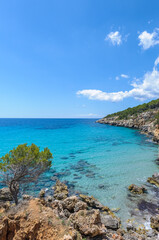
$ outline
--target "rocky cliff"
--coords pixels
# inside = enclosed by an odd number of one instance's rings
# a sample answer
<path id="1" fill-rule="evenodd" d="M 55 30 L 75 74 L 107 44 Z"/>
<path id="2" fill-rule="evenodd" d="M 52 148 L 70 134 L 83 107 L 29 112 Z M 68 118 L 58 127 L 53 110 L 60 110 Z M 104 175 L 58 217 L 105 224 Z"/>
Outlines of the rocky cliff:
<path id="1" fill-rule="evenodd" d="M 112 125 L 138 129 L 143 133 L 147 135 L 152 138 L 154 142 L 159 143 L 159 127 L 156 116 L 159 112 L 159 108 L 158 105 L 153 108 L 149 108 L 148 110 L 143 110 L 142 112 L 138 112 L 138 114 L 135 110 L 133 114 L 133 109 L 135 108 L 130 108 L 124 111 L 117 113 L 109 115 L 97 121 L 99 123 Z M 130 111 L 130 115 L 129 113 Z"/>

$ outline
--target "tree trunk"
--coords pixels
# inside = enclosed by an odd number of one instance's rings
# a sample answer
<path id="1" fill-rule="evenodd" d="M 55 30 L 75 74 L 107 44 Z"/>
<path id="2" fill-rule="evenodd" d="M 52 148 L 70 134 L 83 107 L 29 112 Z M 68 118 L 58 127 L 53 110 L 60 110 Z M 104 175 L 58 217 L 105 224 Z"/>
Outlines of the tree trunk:
<path id="1" fill-rule="evenodd" d="M 9 188 L 12 196 L 14 200 L 16 205 L 18 204 L 18 200 L 19 186 L 18 182 L 17 182 L 14 180 L 13 179 L 10 183 Z"/>

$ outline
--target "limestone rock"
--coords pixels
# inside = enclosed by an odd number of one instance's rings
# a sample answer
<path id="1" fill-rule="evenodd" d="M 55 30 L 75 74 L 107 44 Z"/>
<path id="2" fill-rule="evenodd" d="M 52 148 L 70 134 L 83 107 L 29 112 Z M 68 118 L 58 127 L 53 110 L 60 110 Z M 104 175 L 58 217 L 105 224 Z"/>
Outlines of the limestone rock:
<path id="1" fill-rule="evenodd" d="M 23 195 L 22 196 L 23 200 L 29 200 L 33 197 L 32 196 L 25 194 Z"/>
<path id="2" fill-rule="evenodd" d="M 76 229 L 83 235 L 93 237 L 104 234 L 106 232 L 106 228 L 104 226 L 101 221 L 100 214 L 99 210 L 80 210 L 79 212 L 75 213 L 70 216 L 69 221 L 71 222 L 75 229 Z"/>
<path id="3" fill-rule="evenodd" d="M 45 196 L 45 191 L 46 190 L 42 189 L 39 194 L 40 199 L 41 198 L 44 198 Z"/>
<path id="4" fill-rule="evenodd" d="M 56 184 L 53 188 L 54 190 L 54 198 L 58 200 L 63 200 L 67 198 L 68 196 L 68 189 L 66 185 L 58 180 L 57 179 Z"/>
<path id="5" fill-rule="evenodd" d="M 156 230 L 159 231 L 159 215 L 155 215 L 157 216 L 152 216 L 150 220 L 151 222 L 151 228 Z"/>
<path id="6" fill-rule="evenodd" d="M 12 201 L 13 199 L 9 190 L 9 188 L 3 188 L 1 189 L 0 190 L 0 201 Z"/>
<path id="7" fill-rule="evenodd" d="M 82 200 L 83 201 L 87 203 L 88 205 L 89 206 L 93 208 L 100 209 L 102 209 L 104 206 L 92 196 L 89 196 L 81 194 L 79 195 Z"/>
<path id="8" fill-rule="evenodd" d="M 156 123 L 156 117 L 155 117 L 159 110 L 159 109 L 157 106 L 156 108 L 138 113 L 136 116 L 135 114 L 127 116 L 127 118 L 125 119 L 120 119 L 119 116 L 115 115 L 116 116 L 105 117 L 103 118 L 98 120 L 97 122 L 103 124 L 107 124 L 111 125 L 120 126 L 131 128 L 135 128 L 140 130 L 141 132 L 142 133 L 147 135 L 151 137 L 154 142 L 159 143 L 159 129 L 157 124 Z"/>
<path id="9" fill-rule="evenodd" d="M 147 180 L 148 182 L 158 187 L 159 187 L 159 173 L 155 173 L 154 176 L 153 174 L 151 178 L 150 176 Z"/>
<path id="10" fill-rule="evenodd" d="M 62 204 L 63 208 L 69 210 L 70 212 L 74 212 L 75 205 L 77 204 L 78 200 L 79 199 L 75 196 L 70 196 L 72 197 L 69 197 L 63 200 Z"/>
<path id="11" fill-rule="evenodd" d="M 74 212 L 78 212 L 80 210 L 84 210 L 88 208 L 86 207 L 88 207 L 86 203 L 79 200 L 75 205 L 74 210 Z"/>
<path id="12" fill-rule="evenodd" d="M 135 194 L 142 194 L 147 192 L 147 189 L 143 186 L 140 187 L 134 184 L 131 184 L 128 188 L 130 192 L 134 193 Z"/>
<path id="13" fill-rule="evenodd" d="M 115 230 L 119 229 L 120 225 L 120 220 L 117 219 L 117 218 L 110 216 L 112 215 L 107 215 L 101 214 L 101 221 L 105 226 L 106 228 Z"/>

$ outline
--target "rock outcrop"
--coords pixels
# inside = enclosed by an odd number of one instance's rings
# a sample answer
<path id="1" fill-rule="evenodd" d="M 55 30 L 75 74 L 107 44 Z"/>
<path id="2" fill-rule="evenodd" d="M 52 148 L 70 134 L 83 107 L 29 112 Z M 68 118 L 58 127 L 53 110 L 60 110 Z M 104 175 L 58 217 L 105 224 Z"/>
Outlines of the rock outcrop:
<path id="1" fill-rule="evenodd" d="M 87 236 L 93 237 L 97 236 L 102 235 L 105 233 L 106 233 L 106 229 L 104 225 L 102 225 L 101 220 L 100 214 L 99 210 L 95 210 L 93 209 L 91 210 L 81 210 L 76 213 L 72 214 L 69 219 L 69 220 L 72 224 L 74 228 L 78 230 L 82 235 Z"/>
<path id="2" fill-rule="evenodd" d="M 149 177 L 147 180 L 148 182 L 158 187 L 159 187 L 159 173 L 156 173 L 151 176 L 153 177 Z"/>
<path id="3" fill-rule="evenodd" d="M 154 229 L 158 231 L 159 231 L 159 215 L 151 217 L 150 222 L 151 220 L 151 225 L 152 229 Z"/>
<path id="4" fill-rule="evenodd" d="M 105 117 L 97 121 L 97 123 L 106 124 L 117 126 L 139 129 L 141 132 L 141 133 L 145 134 L 149 136 L 153 139 L 154 142 L 159 143 L 159 130 L 158 126 L 156 122 L 156 115 L 159 111 L 159 108 L 155 108 L 148 111 L 144 111 L 144 112 L 132 115 L 130 115 L 125 119 L 119 119 L 119 116 Z"/>
<path id="5" fill-rule="evenodd" d="M 150 238 L 147 234 L 146 231 L 140 232 L 133 228 L 129 228 L 128 231 L 121 229 L 120 219 L 115 216 L 108 207 L 104 206 L 96 200 L 93 196 L 91 197 L 85 195 L 75 196 L 68 196 L 68 189 L 66 185 L 58 181 L 55 186 L 53 196 L 46 197 L 41 195 L 41 198 L 35 198 L 28 196 L 23 197 L 18 206 L 10 205 L 3 213 L 0 217 L 0 240 L 7 240 L 55 240 L 105 240 L 107 239 L 112 240 L 116 239 L 121 240 L 131 240 L 129 239 L 138 240 L 155 240 L 159 229 L 158 218 L 156 217 L 151 218 L 151 225 L 154 231 Z M 60 187 L 63 192 L 62 198 L 58 199 L 60 192 Z"/>
<path id="6" fill-rule="evenodd" d="M 12 197 L 10 193 L 9 188 L 4 188 L 0 189 L 0 201 L 11 201 L 12 199 Z"/>
<path id="7" fill-rule="evenodd" d="M 54 198 L 58 200 L 62 200 L 67 198 L 68 196 L 68 187 L 63 183 L 58 180 L 57 179 L 56 184 L 53 188 L 54 192 Z"/>
<path id="8" fill-rule="evenodd" d="M 135 194 L 142 194 L 147 192 L 147 189 L 143 186 L 140 187 L 134 184 L 131 184 L 128 188 L 130 192 L 134 193 Z"/>
<path id="9" fill-rule="evenodd" d="M 115 218 L 110 215 L 101 214 L 101 221 L 107 229 L 111 229 L 116 230 L 120 228 L 120 220 L 116 218 Z"/>

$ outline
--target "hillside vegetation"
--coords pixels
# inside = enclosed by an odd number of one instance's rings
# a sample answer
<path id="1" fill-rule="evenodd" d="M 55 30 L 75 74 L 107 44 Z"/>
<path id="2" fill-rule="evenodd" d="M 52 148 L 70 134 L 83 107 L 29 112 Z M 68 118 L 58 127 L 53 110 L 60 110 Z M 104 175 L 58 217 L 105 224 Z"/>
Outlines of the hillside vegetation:
<path id="1" fill-rule="evenodd" d="M 159 124 L 159 111 L 156 116 L 157 122 L 158 126 Z"/>
<path id="2" fill-rule="evenodd" d="M 116 117 L 117 115 L 119 120 L 122 119 L 127 119 L 130 117 L 128 116 L 136 115 L 145 111 L 151 110 L 152 109 L 159 108 L 159 99 L 156 100 L 153 100 L 148 103 L 145 103 L 141 105 L 139 105 L 135 107 L 126 109 L 126 110 L 121 111 L 111 114 L 108 115 L 104 118 Z M 159 123 L 159 112 L 156 117 L 157 119 L 158 125 Z"/>

